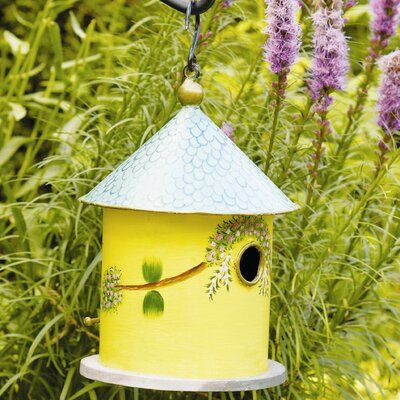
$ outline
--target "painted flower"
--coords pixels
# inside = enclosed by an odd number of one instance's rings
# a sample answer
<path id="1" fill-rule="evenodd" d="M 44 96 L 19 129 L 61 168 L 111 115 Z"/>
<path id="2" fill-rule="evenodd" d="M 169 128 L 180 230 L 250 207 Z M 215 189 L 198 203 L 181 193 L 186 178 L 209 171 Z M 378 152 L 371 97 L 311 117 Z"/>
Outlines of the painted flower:
<path id="1" fill-rule="evenodd" d="M 267 264 L 269 264 L 270 256 L 269 242 L 266 247 L 261 237 L 269 238 L 269 233 L 268 228 L 261 216 L 240 216 L 224 222 L 218 226 L 216 234 L 209 238 L 210 247 L 207 250 L 206 259 L 209 265 L 214 271 L 207 286 L 208 299 L 212 300 L 217 291 L 222 287 L 229 289 L 230 282 L 232 281 L 230 265 L 232 254 L 234 244 L 245 238 L 251 239 L 258 243 L 263 248 L 267 258 Z M 265 287 L 267 280 L 268 279 L 264 279 L 260 284 L 260 293 L 267 294 Z M 215 242 L 218 246 L 214 247 L 210 245 Z"/>
<path id="2" fill-rule="evenodd" d="M 103 278 L 102 287 L 101 307 L 103 311 L 115 311 L 118 306 L 122 300 L 122 292 L 119 286 L 122 272 L 115 267 L 110 267 L 105 273 Z"/>

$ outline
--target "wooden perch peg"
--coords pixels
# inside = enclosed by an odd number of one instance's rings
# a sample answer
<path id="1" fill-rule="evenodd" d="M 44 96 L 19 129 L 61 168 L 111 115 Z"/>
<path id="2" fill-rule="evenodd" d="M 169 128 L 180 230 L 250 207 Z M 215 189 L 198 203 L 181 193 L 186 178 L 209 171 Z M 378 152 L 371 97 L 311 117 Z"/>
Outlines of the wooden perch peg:
<path id="1" fill-rule="evenodd" d="M 98 317 L 93 318 L 89 317 L 84 317 L 84 325 L 89 327 L 94 325 L 95 324 L 100 323 L 100 318 Z"/>

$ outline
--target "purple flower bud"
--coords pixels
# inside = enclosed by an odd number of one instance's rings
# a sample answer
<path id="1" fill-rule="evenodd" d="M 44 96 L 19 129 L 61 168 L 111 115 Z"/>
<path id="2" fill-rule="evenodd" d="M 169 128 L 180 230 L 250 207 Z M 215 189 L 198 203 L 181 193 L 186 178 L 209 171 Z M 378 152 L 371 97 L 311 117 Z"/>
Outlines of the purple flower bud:
<path id="1" fill-rule="evenodd" d="M 344 9 L 347 10 L 356 5 L 357 3 L 357 1 L 355 0 L 347 0 L 344 5 Z"/>
<path id="2" fill-rule="evenodd" d="M 234 129 L 232 123 L 229 121 L 224 121 L 222 124 L 221 129 L 225 134 L 228 138 L 233 139 Z"/>
<path id="3" fill-rule="evenodd" d="M 396 131 L 400 131 L 400 54 L 400 50 L 397 50 L 381 58 L 379 65 L 383 73 L 379 90 L 379 95 L 377 105 L 379 113 L 378 124 L 383 128 L 385 132 L 391 134 Z"/>
<path id="4" fill-rule="evenodd" d="M 297 0 L 266 0 L 267 7 L 266 18 L 267 24 L 266 31 L 268 38 L 264 46 L 264 57 L 265 61 L 269 62 L 271 71 L 276 74 L 283 72 L 288 72 L 291 66 L 294 62 L 299 52 L 301 42 L 300 41 L 301 29 L 299 24 L 296 20 L 296 13 L 299 7 Z"/>
<path id="5" fill-rule="evenodd" d="M 389 41 L 388 39 L 383 39 L 385 40 L 381 40 L 383 41 L 381 42 L 383 47 L 386 47 L 388 45 Z"/>

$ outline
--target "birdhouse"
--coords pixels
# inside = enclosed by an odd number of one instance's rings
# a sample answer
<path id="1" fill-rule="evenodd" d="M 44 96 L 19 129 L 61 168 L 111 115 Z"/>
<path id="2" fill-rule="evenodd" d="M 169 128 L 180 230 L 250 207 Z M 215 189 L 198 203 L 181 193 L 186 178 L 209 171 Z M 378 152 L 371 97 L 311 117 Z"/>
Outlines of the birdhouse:
<path id="1" fill-rule="evenodd" d="M 205 391 L 258 389 L 281 384 L 285 379 L 285 368 L 280 364 L 268 359 L 268 335 L 270 303 L 273 216 L 298 209 L 225 134 L 196 106 L 186 106 L 158 132 L 81 200 L 103 208 L 103 253 L 102 257 L 99 355 L 89 356 L 81 361 L 81 374 L 89 378 L 105 382 L 154 389 Z"/>

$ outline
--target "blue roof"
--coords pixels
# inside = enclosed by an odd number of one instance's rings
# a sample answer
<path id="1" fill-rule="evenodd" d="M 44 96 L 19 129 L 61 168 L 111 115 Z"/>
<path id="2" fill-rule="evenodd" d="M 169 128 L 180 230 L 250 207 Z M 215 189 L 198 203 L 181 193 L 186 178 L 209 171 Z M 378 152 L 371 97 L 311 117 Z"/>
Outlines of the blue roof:
<path id="1" fill-rule="evenodd" d="M 104 207 L 179 213 L 236 214 L 278 214 L 296 210 L 298 206 L 288 199 L 284 194 L 197 106 L 186 106 L 157 133 L 92 190 L 80 199 L 83 202 Z"/>

